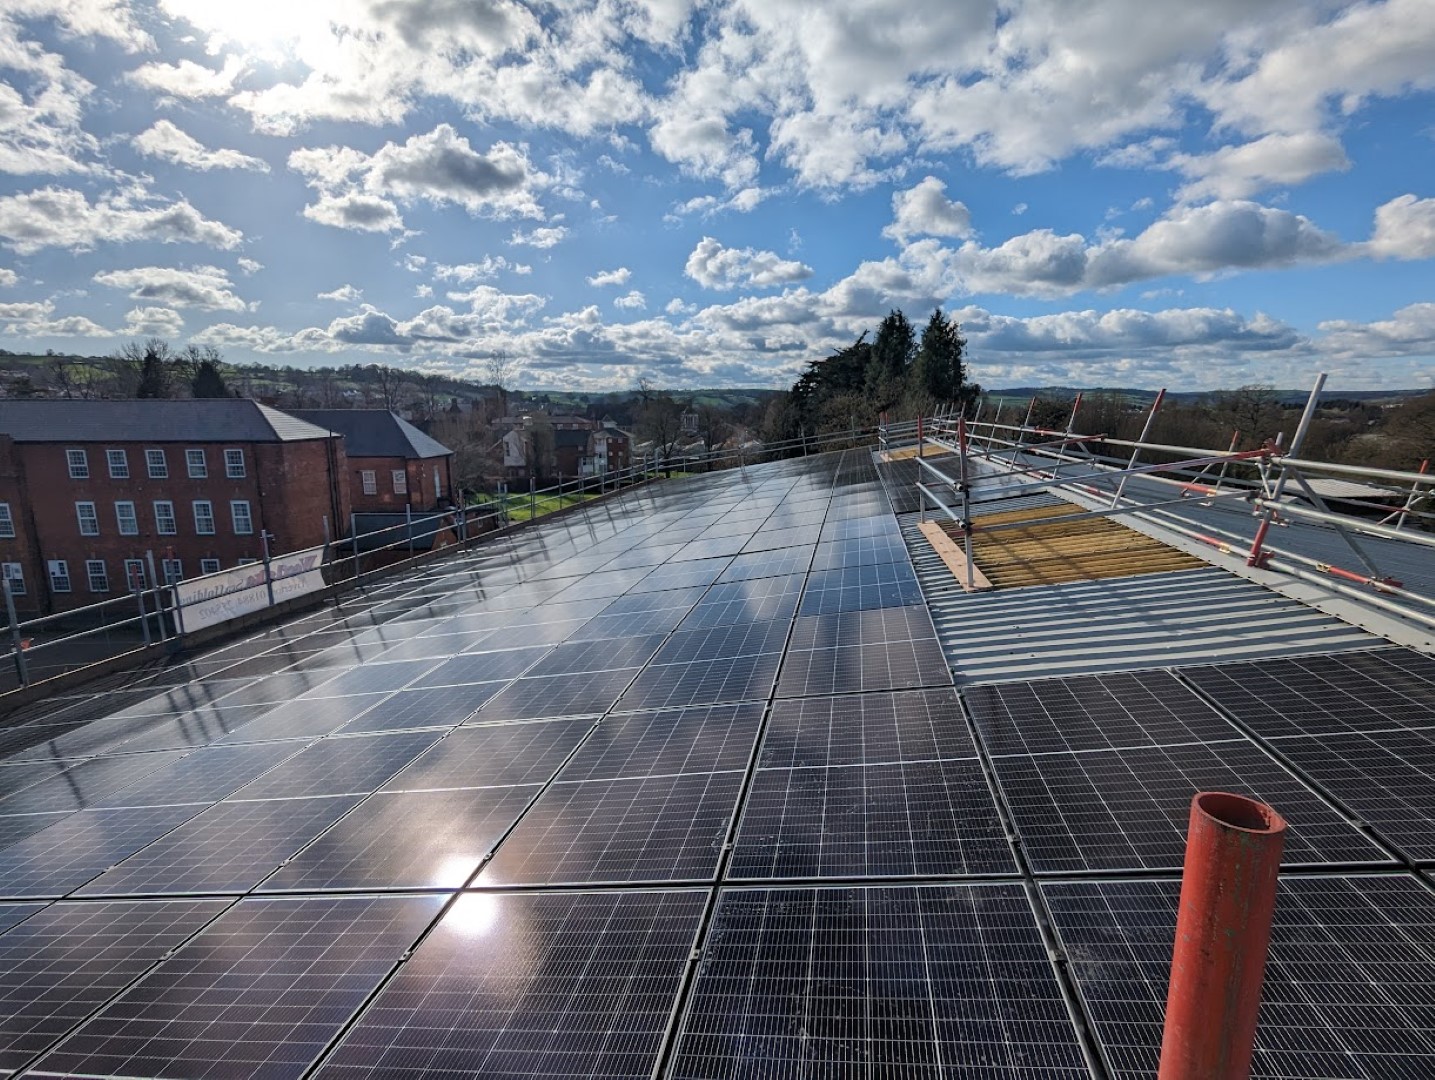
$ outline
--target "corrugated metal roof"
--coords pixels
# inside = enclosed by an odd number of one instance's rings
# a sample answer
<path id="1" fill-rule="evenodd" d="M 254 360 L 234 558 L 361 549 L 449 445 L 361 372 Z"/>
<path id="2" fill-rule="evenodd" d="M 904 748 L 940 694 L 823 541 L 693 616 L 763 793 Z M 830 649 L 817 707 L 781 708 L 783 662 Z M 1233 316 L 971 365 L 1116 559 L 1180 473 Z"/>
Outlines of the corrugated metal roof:
<path id="1" fill-rule="evenodd" d="M 0 433 L 9 435 L 17 442 L 256 442 L 303 441 L 328 437 L 327 431 L 288 414 L 247 399 L 209 399 L 145 400 L 82 400 L 0 401 Z"/>
<path id="2" fill-rule="evenodd" d="M 1011 680 L 1176 666 L 1373 647 L 1386 643 L 1380 638 L 1252 582 L 1214 567 L 1186 571 L 970 594 L 954 589 L 928 599 L 939 638 L 958 682 Z"/>
<path id="3" fill-rule="evenodd" d="M 346 454 L 350 457 L 400 457 L 408 459 L 423 459 L 447 456 L 454 452 L 404 420 L 386 409 L 321 409 L 317 410 L 294 410 L 293 415 L 299 419 L 343 435 L 345 439 Z"/>

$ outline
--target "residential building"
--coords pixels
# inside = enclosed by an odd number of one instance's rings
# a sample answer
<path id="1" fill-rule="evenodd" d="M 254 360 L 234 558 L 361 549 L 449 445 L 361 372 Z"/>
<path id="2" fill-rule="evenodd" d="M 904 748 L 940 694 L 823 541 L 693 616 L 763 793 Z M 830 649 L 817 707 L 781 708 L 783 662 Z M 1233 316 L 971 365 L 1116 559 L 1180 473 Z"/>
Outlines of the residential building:
<path id="1" fill-rule="evenodd" d="M 271 551 L 290 551 L 323 544 L 331 531 L 342 531 L 349 519 L 343 440 L 318 427 L 253 401 L 238 399 L 187 400 L 0 400 L 0 557 L 20 611 L 29 613 L 67 610 L 125 594 L 131 581 L 148 585 L 227 568 L 263 557 L 262 533 L 269 533 Z"/>
<path id="2" fill-rule="evenodd" d="M 454 498 L 453 451 L 394 413 L 381 409 L 292 410 L 290 415 L 344 437 L 349 493 L 354 513 L 404 511 L 407 506 L 418 512 L 438 508 Z"/>
<path id="3" fill-rule="evenodd" d="M 601 422 L 577 415 L 536 413 L 505 417 L 498 426 L 506 429 L 494 447 L 501 455 L 506 476 L 510 480 L 536 476 L 547 482 L 563 478 L 591 476 L 626 468 L 631 460 L 631 437 L 607 417 Z"/>

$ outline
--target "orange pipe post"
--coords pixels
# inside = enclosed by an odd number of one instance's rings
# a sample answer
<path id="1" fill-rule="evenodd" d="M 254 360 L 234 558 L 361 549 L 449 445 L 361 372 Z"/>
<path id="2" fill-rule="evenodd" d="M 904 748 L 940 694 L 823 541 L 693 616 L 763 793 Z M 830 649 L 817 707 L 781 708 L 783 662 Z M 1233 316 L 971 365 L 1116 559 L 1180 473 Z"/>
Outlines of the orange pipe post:
<path id="1" fill-rule="evenodd" d="M 1158 1080 L 1248 1080 L 1285 832 L 1287 822 L 1271 807 L 1243 796 L 1219 792 L 1201 792 L 1192 801 Z"/>

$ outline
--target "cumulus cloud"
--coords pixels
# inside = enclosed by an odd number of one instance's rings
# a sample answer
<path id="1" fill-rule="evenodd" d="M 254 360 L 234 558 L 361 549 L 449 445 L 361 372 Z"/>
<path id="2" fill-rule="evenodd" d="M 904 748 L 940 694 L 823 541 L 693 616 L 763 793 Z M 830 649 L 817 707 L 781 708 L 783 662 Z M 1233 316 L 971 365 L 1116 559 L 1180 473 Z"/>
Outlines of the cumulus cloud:
<path id="1" fill-rule="evenodd" d="M 503 256 L 486 255 L 477 262 L 456 265 L 436 264 L 433 269 L 433 275 L 436 279 L 449 280 L 465 283 L 495 279 L 501 272 L 509 272 L 519 275 L 527 275 L 533 270 L 530 265 L 512 262 Z M 422 269 L 422 260 L 418 265 L 412 269 Z"/>
<path id="2" fill-rule="evenodd" d="M 251 258 L 245 257 L 239 257 L 236 261 L 241 272 L 247 276 L 251 275 L 263 269 L 263 264 Z"/>
<path id="3" fill-rule="evenodd" d="M 269 165 L 261 159 L 230 149 L 211 150 L 167 120 L 161 120 L 134 138 L 131 143 L 143 154 L 189 168 L 204 171 L 215 169 L 238 169 L 269 172 Z"/>
<path id="4" fill-rule="evenodd" d="M 287 163 L 321 194 L 320 201 L 304 211 L 313 220 L 345 228 L 384 232 L 401 226 L 395 203 L 410 205 L 421 200 L 435 206 L 459 205 L 473 215 L 494 218 L 544 218 L 534 192 L 550 183 L 550 177 L 533 167 L 522 147 L 500 142 L 481 154 L 449 124 L 440 124 L 429 134 L 412 136 L 401 144 L 390 142 L 371 156 L 347 147 L 295 150 Z"/>
<path id="5" fill-rule="evenodd" d="M 515 230 L 509 240 L 510 245 L 523 246 L 529 246 L 541 249 L 549 249 L 562 242 L 569 234 L 569 229 L 565 226 L 555 226 L 551 227 L 539 227 L 526 232 Z"/>
<path id="6" fill-rule="evenodd" d="M 613 299 L 613 306 L 623 310 L 641 310 L 646 308 L 646 298 L 641 291 L 635 289 L 622 296 Z"/>
<path id="7" fill-rule="evenodd" d="M 923 235 L 932 236 L 965 237 L 971 234 L 971 218 L 967 207 L 962 202 L 947 199 L 945 183 L 933 176 L 928 176 L 914 187 L 892 195 L 893 222 L 883 229 L 883 234 L 905 244 L 910 237 Z"/>
<path id="8" fill-rule="evenodd" d="M 243 241 L 243 233 L 205 217 L 184 199 L 164 206 L 148 206 L 126 193 L 105 194 L 92 204 L 81 191 L 48 186 L 35 191 L 0 197 L 0 240 L 23 256 L 50 247 L 87 251 L 102 243 L 122 243 L 138 241 L 200 244 L 227 250 L 237 247 Z"/>
<path id="9" fill-rule="evenodd" d="M 95 167 L 88 159 L 98 151 L 98 141 L 80 126 L 85 106 L 95 87 L 66 66 L 62 58 L 22 35 L 19 25 L 0 15 L 0 83 L 0 172 L 22 175 L 53 174 L 93 171 Z"/>
<path id="10" fill-rule="evenodd" d="M 215 266 L 198 266 L 187 269 L 151 266 L 122 270 L 106 271 L 95 274 L 93 279 L 96 283 L 110 287 L 129 290 L 130 299 L 163 303 L 178 307 L 192 307 L 207 310 L 246 311 L 247 305 L 234 292 L 227 271 Z"/>
<path id="11" fill-rule="evenodd" d="M 631 272 L 626 266 L 607 271 L 601 271 L 586 278 L 588 284 L 595 287 L 618 286 L 626 284 L 631 276 Z"/>
<path id="12" fill-rule="evenodd" d="M 7 268 L 0 267 L 0 286 L 7 287 L 16 285 L 19 279 L 15 271 Z"/>
<path id="13" fill-rule="evenodd" d="M 1272 134 L 1244 144 L 1228 146 L 1204 155 L 1175 154 L 1168 159 L 1167 165 L 1193 179 L 1178 192 L 1178 199 L 1191 202 L 1207 198 L 1230 199 L 1245 198 L 1268 186 L 1280 184 L 1297 184 L 1322 173 L 1349 169 L 1350 163 L 1338 139 L 1323 133 L 1303 132 L 1294 134 Z"/>
<path id="14" fill-rule="evenodd" d="M 183 332 L 184 321 L 179 312 L 166 308 L 149 306 L 133 309 L 126 314 L 126 322 L 122 332 L 127 336 L 171 338 L 179 336 Z"/>
<path id="15" fill-rule="evenodd" d="M 362 299 L 363 291 L 347 283 L 331 291 L 318 293 L 316 299 L 345 303 L 353 303 Z"/>
<path id="16" fill-rule="evenodd" d="M 1435 355 L 1435 303 L 1421 302 L 1398 309 L 1390 319 L 1367 322 L 1344 320 L 1331 320 L 1320 323 L 1318 328 L 1325 336 L 1324 349 L 1333 356 L 1358 359 L 1377 357 Z"/>
<path id="17" fill-rule="evenodd" d="M 686 261 L 684 272 L 690 278 L 709 289 L 728 289 L 742 286 L 767 287 L 797 282 L 812 277 L 812 268 L 798 261 L 782 259 L 776 252 L 744 248 L 728 248 L 714 238 L 705 236 L 696 246 Z"/>
<path id="18" fill-rule="evenodd" d="M 1393 199 L 1377 208 L 1373 235 L 1368 245 L 1369 252 L 1377 257 L 1406 260 L 1435 258 L 1435 198 L 1419 199 L 1410 193 Z"/>
<path id="19" fill-rule="evenodd" d="M 171 97 L 193 100 L 226 96 L 232 92 L 236 80 L 244 70 L 245 63 L 238 55 L 227 58 L 221 70 L 215 71 L 189 60 L 182 60 L 174 64 L 155 62 L 147 63 L 128 73 L 127 79 L 140 86 Z"/>

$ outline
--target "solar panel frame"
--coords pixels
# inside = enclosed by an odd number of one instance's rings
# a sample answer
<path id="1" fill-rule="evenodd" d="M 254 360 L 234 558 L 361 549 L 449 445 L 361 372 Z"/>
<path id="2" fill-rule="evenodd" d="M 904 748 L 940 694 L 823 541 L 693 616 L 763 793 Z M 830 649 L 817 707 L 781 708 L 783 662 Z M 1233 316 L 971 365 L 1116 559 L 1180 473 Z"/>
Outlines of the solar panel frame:
<path id="1" fill-rule="evenodd" d="M 759 768 L 792 768 L 882 764 L 972 758 L 979 756 L 953 689 L 939 689 L 778 700 L 775 704 L 764 735 Z"/>
<path id="2" fill-rule="evenodd" d="M 642 670 L 614 706 L 617 711 L 625 712 L 767 699 L 782 662 L 782 653 L 764 653 L 723 659 L 695 661 L 683 664 L 650 665 Z"/>
<path id="3" fill-rule="evenodd" d="M 310 744 L 278 766 L 234 793 L 230 798 L 234 801 L 279 798 L 314 797 L 345 794 L 367 794 L 379 789 L 386 780 L 438 741 L 443 733 L 430 729 L 373 735 L 327 738 Z"/>
<path id="4" fill-rule="evenodd" d="M 153 772 L 184 757 L 183 750 L 156 753 L 93 758 L 76 763 L 67 769 L 0 800 L 0 815 L 10 815 L 72 811 L 104 804 L 104 800 Z"/>
<path id="5" fill-rule="evenodd" d="M 594 726 L 591 719 L 565 719 L 543 722 L 464 727 L 454 731 L 422 753 L 380 788 L 385 792 L 538 784 L 549 780 Z"/>
<path id="6" fill-rule="evenodd" d="M 39 1061 L 33 1075 L 170 1075 L 299 1077 L 389 973 L 444 903 L 441 895 L 307 898 L 251 898 L 238 903 Z"/>
<path id="7" fill-rule="evenodd" d="M 490 682 L 431 687 L 412 688 L 387 696 L 338 729 L 334 734 L 343 735 L 384 733 L 427 727 L 454 727 L 461 723 L 510 683 L 504 679 Z"/>
<path id="8" fill-rule="evenodd" d="M 642 669 L 637 666 L 615 670 L 519 679 L 511 683 L 467 722 L 471 725 L 508 721 L 542 720 L 570 716 L 598 716 L 611 708 Z"/>
<path id="9" fill-rule="evenodd" d="M 758 702 L 609 715 L 601 720 L 556 778 L 564 782 L 620 779 L 694 772 L 713 772 L 746 769 L 766 707 Z"/>
<path id="10" fill-rule="evenodd" d="M 777 690 L 777 697 L 826 696 L 857 692 L 946 686 L 951 684 L 951 674 L 939 645 L 934 638 L 906 641 L 890 641 L 807 650 L 790 649 L 786 656 Z"/>

